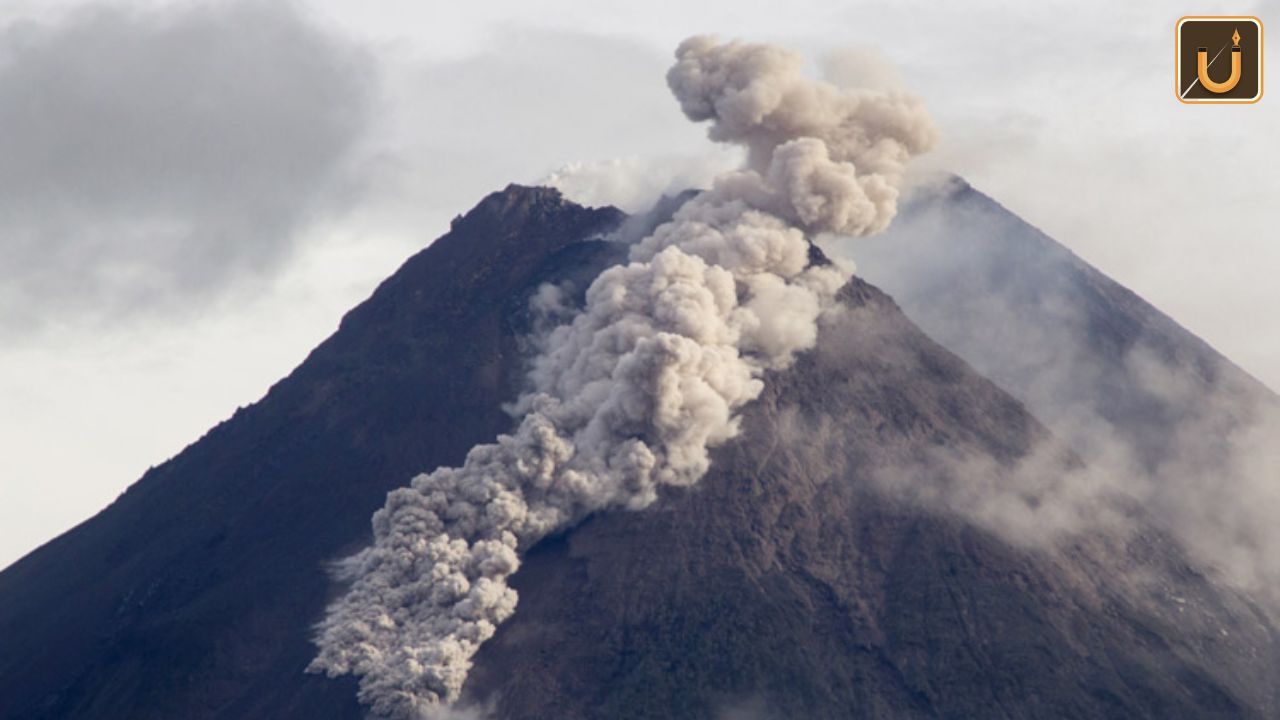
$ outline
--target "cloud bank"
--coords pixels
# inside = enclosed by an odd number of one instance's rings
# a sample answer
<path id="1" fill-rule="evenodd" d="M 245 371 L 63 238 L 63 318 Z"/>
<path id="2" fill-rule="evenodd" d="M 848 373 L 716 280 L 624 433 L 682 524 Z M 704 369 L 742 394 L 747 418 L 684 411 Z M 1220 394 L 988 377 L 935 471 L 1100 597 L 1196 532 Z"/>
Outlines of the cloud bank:
<path id="1" fill-rule="evenodd" d="M 51 23 L 16 22 L 0 30 L 0 234 L 0 248 L 8 259 L 0 269 L 0 334 L 16 336 L 50 323 L 82 319 L 109 320 L 140 311 L 155 311 L 217 293 L 238 277 L 269 272 L 290 254 L 296 231 L 323 210 L 341 206 L 353 187 L 345 163 L 369 116 L 371 61 L 355 45 L 329 36 L 286 3 L 233 2 L 144 9 L 119 4 L 80 8 Z"/>
<path id="2" fill-rule="evenodd" d="M 906 160 L 931 146 L 935 132 L 919 101 L 894 92 L 845 90 L 803 76 L 801 58 L 779 47 L 694 37 L 681 44 L 667 82 L 689 119 L 710 122 L 711 139 L 748 148 L 747 166 L 717 177 L 711 189 L 685 204 L 671 220 L 632 246 L 628 263 L 605 270 L 591 285 L 579 313 L 536 340 L 542 350 L 529 371 L 529 388 L 514 405 L 520 423 L 513 432 L 472 450 L 461 468 L 441 468 L 413 479 L 411 486 L 393 491 L 373 519 L 374 545 L 341 563 L 341 576 L 352 584 L 320 624 L 312 671 L 360 676 L 360 699 L 381 716 L 418 717 L 458 698 L 476 649 L 515 611 L 517 597 L 506 581 L 518 569 L 520 553 L 541 538 L 604 508 L 642 509 L 656 500 L 660 486 L 695 484 L 708 469 L 708 450 L 737 436 L 740 409 L 761 393 L 763 371 L 784 367 L 816 341 L 817 322 L 849 275 L 842 265 L 809 263 L 809 236 L 822 233 L 862 234 L 882 229 L 892 217 Z"/>

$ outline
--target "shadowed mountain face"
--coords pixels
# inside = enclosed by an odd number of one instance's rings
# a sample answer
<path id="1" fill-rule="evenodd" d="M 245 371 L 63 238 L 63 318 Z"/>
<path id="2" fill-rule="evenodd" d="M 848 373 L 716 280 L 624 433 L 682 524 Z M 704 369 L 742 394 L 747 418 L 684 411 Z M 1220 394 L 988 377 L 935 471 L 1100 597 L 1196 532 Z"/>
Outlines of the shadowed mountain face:
<path id="1" fill-rule="evenodd" d="M 534 547 L 514 580 L 521 606 L 480 653 L 466 693 L 502 718 L 927 717 L 1275 717 L 1276 631 L 1244 598 L 1214 587 L 1158 531 L 1140 530 L 1118 540 L 1082 537 L 1055 553 L 1014 546 L 951 515 L 881 491 L 875 477 L 939 448 L 979 456 L 1000 467 L 1055 441 L 1022 405 L 920 332 L 883 293 L 856 278 L 842 293 L 843 309 L 824 324 L 817 348 L 768 380 L 765 394 L 747 408 L 742 436 L 714 452 L 712 471 L 696 489 L 668 492 L 647 512 L 605 512 Z M 500 405 L 514 396 L 523 371 L 528 297 L 543 280 L 568 281 L 580 289 L 626 249 L 590 238 L 621 223 L 620 212 L 576 207 L 549 190 L 513 187 L 491 196 L 392 276 L 286 379 L 172 460 L 151 471 L 102 513 L 0 573 L 0 718 L 360 718 L 354 682 L 307 675 L 311 629 L 332 593 L 323 565 L 369 541 L 369 518 L 388 492 L 423 470 L 460 463 L 469 448 L 511 427 Z M 1055 468 L 1077 463 L 1064 449 Z"/>

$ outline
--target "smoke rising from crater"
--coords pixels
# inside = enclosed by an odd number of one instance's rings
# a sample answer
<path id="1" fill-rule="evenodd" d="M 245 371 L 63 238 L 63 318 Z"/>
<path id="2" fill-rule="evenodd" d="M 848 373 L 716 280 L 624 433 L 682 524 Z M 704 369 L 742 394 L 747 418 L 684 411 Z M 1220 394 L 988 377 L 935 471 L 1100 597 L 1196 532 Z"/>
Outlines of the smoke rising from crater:
<path id="1" fill-rule="evenodd" d="M 905 161 L 931 146 L 935 132 L 919 101 L 893 92 L 845 90 L 801 75 L 801 58 L 778 47 L 694 37 L 681 44 L 667 81 L 689 119 L 711 122 L 710 138 L 747 147 L 747 167 L 719 176 L 711 189 L 688 202 L 669 221 L 632 246 L 628 263 L 607 269 L 591 284 L 580 311 L 539 338 L 527 390 L 513 406 L 519 421 L 512 433 L 472 449 L 461 468 L 440 468 L 391 493 L 373 518 L 374 544 L 339 566 L 351 587 L 321 622 L 312 671 L 360 676 L 360 699 L 383 717 L 421 717 L 458 698 L 477 649 L 516 608 L 517 597 L 506 581 L 519 566 L 519 554 L 539 539 L 604 508 L 642 509 L 655 501 L 661 485 L 692 485 L 708 470 L 710 449 L 737 436 L 740 408 L 761 394 L 763 371 L 784 367 L 816 341 L 817 321 L 850 274 L 846 266 L 810 264 L 808 234 L 864 234 L 884 228 L 893 215 Z"/>

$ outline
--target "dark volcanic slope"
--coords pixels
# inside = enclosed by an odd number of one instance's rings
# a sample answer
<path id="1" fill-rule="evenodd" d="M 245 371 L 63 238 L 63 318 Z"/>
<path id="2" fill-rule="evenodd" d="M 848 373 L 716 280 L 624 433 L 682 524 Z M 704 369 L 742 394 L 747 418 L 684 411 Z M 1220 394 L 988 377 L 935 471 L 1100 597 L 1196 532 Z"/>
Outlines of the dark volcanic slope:
<path id="1" fill-rule="evenodd" d="M 743 439 L 716 451 L 713 471 L 697 490 L 667 494 L 651 512 L 603 514 L 534 548 L 515 581 L 523 599 L 516 616 L 482 652 L 468 691 L 497 706 L 499 717 L 704 718 L 742 708 L 789 717 L 1274 717 L 1275 631 L 1236 597 L 1214 590 L 1157 535 L 1139 533 L 1126 548 L 1089 541 L 1058 557 L 1014 548 L 959 521 L 881 498 L 869 480 L 873 470 L 940 446 L 1009 461 L 1048 435 L 1021 405 L 917 330 L 884 294 L 857 280 L 845 292 L 848 314 L 824 330 L 819 348 L 770 381 L 765 395 L 748 409 Z M 0 574 L 0 718 L 279 718 L 359 717 L 352 680 L 328 681 L 301 673 L 312 654 L 308 633 L 330 593 L 321 565 L 367 540 L 369 515 L 388 491 L 421 470 L 460 462 L 467 449 L 511 425 L 500 409 L 520 375 L 519 341 L 528 294 L 542 278 L 588 277 L 618 255 L 616 246 L 578 240 L 620 222 L 619 212 L 575 207 L 548 190 L 513 187 L 490 197 L 393 276 L 286 380 L 168 463 L 150 472 L 108 509 Z"/>
<path id="2" fill-rule="evenodd" d="M 513 187 L 485 199 L 445 236 L 410 260 L 343 320 L 340 329 L 259 402 L 238 412 L 169 462 L 149 472 L 106 510 L 0 573 L 0 718 L 310 718 L 359 717 L 352 681 L 332 682 L 301 673 L 315 651 L 308 639 L 330 592 L 322 564 L 368 541 L 370 513 L 382 504 L 385 493 L 424 469 L 460 462 L 469 448 L 510 427 L 500 405 L 514 394 L 507 382 L 519 376 L 519 355 L 512 323 L 519 323 L 528 294 L 553 267 L 561 275 L 599 264 L 602 244 L 574 245 L 576 241 L 621 222 L 614 209 L 590 210 L 563 202 L 554 190 Z"/>
<path id="3" fill-rule="evenodd" d="M 744 437 L 714 454 L 713 469 L 696 490 L 670 492 L 646 513 L 608 513 L 534 549 L 516 578 L 522 605 L 481 653 L 469 687 L 473 700 L 493 703 L 501 718 L 1114 718 L 1273 717 L 1277 658 L 1276 633 L 1248 603 L 1211 587 L 1158 535 L 1142 532 L 1124 547 L 1086 539 L 1059 557 L 1016 549 L 953 518 L 932 516 L 879 495 L 868 482 L 877 470 L 939 445 L 1008 460 L 1047 440 L 1044 429 L 1015 401 L 915 329 L 886 295 L 856 279 L 843 293 L 850 312 L 823 330 L 818 349 L 788 371 L 770 378 L 764 396 L 748 408 Z"/>

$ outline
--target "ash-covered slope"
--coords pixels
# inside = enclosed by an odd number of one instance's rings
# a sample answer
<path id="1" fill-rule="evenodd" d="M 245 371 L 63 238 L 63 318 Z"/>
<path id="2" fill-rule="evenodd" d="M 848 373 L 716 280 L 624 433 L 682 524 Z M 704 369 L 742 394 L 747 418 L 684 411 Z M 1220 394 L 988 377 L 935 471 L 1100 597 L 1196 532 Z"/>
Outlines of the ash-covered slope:
<path id="1" fill-rule="evenodd" d="M 1123 542 L 1084 537 L 1060 554 L 1015 547 L 948 514 L 882 495 L 877 473 L 941 447 L 1006 463 L 1054 441 L 1022 405 L 922 334 L 883 293 L 856 279 L 841 293 L 847 310 L 823 327 L 818 348 L 768 380 L 763 397 L 747 407 L 743 436 L 716 451 L 711 472 L 695 490 L 669 492 L 645 513 L 607 512 L 534 547 L 514 582 L 522 597 L 516 614 L 481 651 L 466 693 L 493 706 L 495 717 L 704 718 L 754 712 L 763 717 L 1274 717 L 1277 669 L 1276 630 L 1241 597 L 1214 588 L 1161 534 L 1141 529 Z M 322 566 L 369 541 L 369 515 L 414 473 L 460 462 L 468 449 L 511 427 L 500 405 L 515 394 L 523 369 L 520 336 L 528 329 L 527 297 L 543 279 L 584 281 L 622 255 L 619 247 L 584 239 L 620 223 L 620 212 L 579 208 L 549 190 L 512 187 L 491 196 L 394 275 L 289 377 L 169 462 L 151 471 L 109 508 L 0 574 L 0 718 L 276 718 L 361 717 L 353 682 L 302 673 L 315 652 L 311 631 L 332 592 Z"/>

